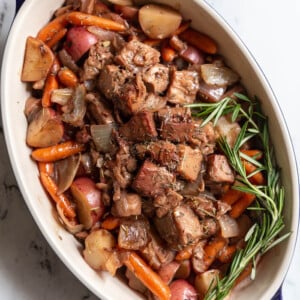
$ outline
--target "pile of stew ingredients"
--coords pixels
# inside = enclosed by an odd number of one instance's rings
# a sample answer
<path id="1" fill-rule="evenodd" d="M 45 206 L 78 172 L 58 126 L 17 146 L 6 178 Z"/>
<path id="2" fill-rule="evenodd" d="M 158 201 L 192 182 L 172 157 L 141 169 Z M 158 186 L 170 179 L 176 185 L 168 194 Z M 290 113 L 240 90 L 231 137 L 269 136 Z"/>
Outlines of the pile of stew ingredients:
<path id="1" fill-rule="evenodd" d="M 142 1 L 118 0 L 103 2 L 96 0 L 68 0 L 56 10 L 52 20 L 35 35 L 27 38 L 21 80 L 30 86 L 31 95 L 25 104 L 25 113 L 28 123 L 26 142 L 32 149 L 32 159 L 38 163 L 40 181 L 55 205 L 61 222 L 83 245 L 83 258 L 92 268 L 120 276 L 131 288 L 149 299 L 176 300 L 204 299 L 228 272 L 235 254 L 246 246 L 245 235 L 255 224 L 248 207 L 255 203 L 256 195 L 236 188 L 239 176 L 218 143 L 221 137 L 232 149 L 236 143 L 243 125 L 242 119 L 223 112 L 215 122 L 195 115 L 198 103 L 214 108 L 225 99 L 232 99 L 240 106 L 239 95 L 245 93 L 238 74 L 226 65 L 215 41 L 210 37 L 192 28 L 192 20 L 183 19 L 180 13 L 172 8 L 158 4 L 146 4 Z M 254 187 L 265 184 L 265 175 L 255 164 L 264 154 L 252 140 L 247 140 L 238 151 L 245 157 L 254 159 L 243 160 L 244 169 Z M 248 266 L 234 281 L 232 287 L 249 275 L 252 268 Z"/>

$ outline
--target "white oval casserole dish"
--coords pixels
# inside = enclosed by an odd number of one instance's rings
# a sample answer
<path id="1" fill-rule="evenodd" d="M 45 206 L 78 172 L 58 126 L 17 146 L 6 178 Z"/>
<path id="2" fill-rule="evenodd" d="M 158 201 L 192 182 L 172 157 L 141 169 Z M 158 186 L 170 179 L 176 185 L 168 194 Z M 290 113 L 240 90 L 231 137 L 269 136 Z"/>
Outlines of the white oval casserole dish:
<path id="1" fill-rule="evenodd" d="M 27 123 L 23 112 L 25 101 L 29 94 L 25 85 L 20 80 L 26 38 L 30 35 L 35 36 L 38 31 L 51 17 L 55 9 L 62 5 L 62 0 L 41 1 L 37 0 L 27 0 L 22 7 L 13 24 L 7 43 L 3 60 L 1 87 L 1 103 L 3 123 L 6 141 L 11 162 L 19 187 L 32 215 L 48 242 L 68 268 L 94 293 L 102 299 L 118 299 L 122 294 L 122 300 L 141 299 L 138 295 L 117 278 L 112 278 L 107 272 L 97 273 L 88 266 L 82 257 L 79 242 L 60 225 L 53 208 L 39 181 L 36 164 L 30 159 L 31 150 L 26 146 L 25 140 Z M 220 53 L 225 57 L 227 64 L 237 71 L 241 76 L 243 83 L 251 95 L 256 95 L 262 102 L 263 111 L 269 117 L 271 136 L 275 148 L 278 165 L 282 168 L 282 180 L 286 193 L 286 200 L 284 212 L 286 225 L 285 232 L 292 231 L 290 238 L 272 250 L 264 258 L 260 264 L 255 281 L 241 290 L 234 293 L 232 298 L 241 299 L 271 299 L 283 281 L 291 260 L 296 240 L 299 204 L 298 193 L 298 181 L 295 157 L 287 128 L 278 104 L 270 87 L 262 72 L 249 52 L 233 31 L 213 9 L 203 1 L 191 0 L 179 1 L 163 0 L 158 2 L 168 4 L 173 6 L 183 14 L 184 18 L 193 20 L 192 26 L 214 38 L 218 43 Z"/>

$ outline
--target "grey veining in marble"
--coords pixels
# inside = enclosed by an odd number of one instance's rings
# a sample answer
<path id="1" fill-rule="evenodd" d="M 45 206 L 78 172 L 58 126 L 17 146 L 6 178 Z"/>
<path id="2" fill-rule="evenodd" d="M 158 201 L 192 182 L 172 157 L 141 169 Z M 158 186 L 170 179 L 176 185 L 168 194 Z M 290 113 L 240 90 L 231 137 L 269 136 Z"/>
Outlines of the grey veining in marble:
<path id="1" fill-rule="evenodd" d="M 3 136 L 2 126 L 0 128 L 0 289 L 0 300 L 13 300 L 17 299 L 28 300 L 81 300 L 85 299 L 96 300 L 97 298 L 90 292 L 68 271 L 48 245 L 33 220 L 20 194 L 9 163 Z M 207 2 L 215 8 L 237 32 L 253 54 L 264 71 L 272 86 L 287 120 L 299 162 L 300 147 L 299 114 L 300 104 L 299 93 L 300 75 L 299 77 L 300 63 L 299 57 L 300 49 L 299 29 L 300 25 L 300 0 L 279 1 L 265 0 L 208 0 Z M 298 283 L 300 276 L 300 246 L 298 242 L 295 256 L 283 287 L 284 300 L 300 299 L 300 287 Z"/>

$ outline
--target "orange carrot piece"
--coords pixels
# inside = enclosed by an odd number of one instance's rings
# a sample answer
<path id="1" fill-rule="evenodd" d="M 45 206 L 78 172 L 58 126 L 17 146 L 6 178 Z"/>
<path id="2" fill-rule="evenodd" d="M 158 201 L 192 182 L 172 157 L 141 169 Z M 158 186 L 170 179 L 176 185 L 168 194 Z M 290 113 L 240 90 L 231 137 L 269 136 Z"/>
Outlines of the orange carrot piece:
<path id="1" fill-rule="evenodd" d="M 159 275 L 152 270 L 138 254 L 131 252 L 127 260 L 124 262 L 128 269 L 135 274 L 138 279 L 155 295 L 161 300 L 169 300 L 171 297 L 171 292 L 169 286 L 163 281 Z"/>
<path id="2" fill-rule="evenodd" d="M 221 237 L 217 237 L 211 241 L 206 245 L 205 244 L 204 250 L 203 263 L 205 270 L 202 271 L 206 271 L 214 261 L 219 253 L 225 247 L 227 243 L 226 239 L 225 239 Z"/>
<path id="3" fill-rule="evenodd" d="M 69 141 L 62 143 L 52 146 L 44 148 L 39 148 L 32 151 L 32 158 L 37 161 L 46 162 L 51 162 L 59 160 L 65 158 L 83 151 L 85 149 L 85 145 L 72 141 Z"/>
<path id="4" fill-rule="evenodd" d="M 67 217 L 73 218 L 77 215 L 76 214 L 68 198 L 63 194 L 58 195 L 57 192 L 58 189 L 57 186 L 50 176 L 47 173 L 41 172 L 40 177 L 42 184 L 53 200 L 60 206 Z"/>
<path id="5" fill-rule="evenodd" d="M 56 76 L 54 73 L 50 72 L 47 76 L 45 83 L 43 94 L 41 102 L 42 102 L 42 106 L 46 108 L 51 106 L 51 97 L 52 91 L 58 88 L 58 83 L 56 77 Z"/>
<path id="6" fill-rule="evenodd" d="M 126 27 L 122 24 L 99 16 L 87 14 L 77 11 L 73 11 L 68 14 L 66 18 L 68 22 L 74 25 L 89 26 L 97 26 L 104 29 L 108 30 L 117 31 L 125 31 Z"/>
<path id="7" fill-rule="evenodd" d="M 264 177 L 262 173 L 263 172 L 258 172 L 256 173 L 250 177 L 249 176 L 249 181 L 254 184 L 259 185 L 263 185 L 265 181 Z M 243 162 L 245 169 L 247 175 L 251 174 L 253 172 L 258 168 L 248 161 L 244 160 L 243 160 Z"/>
<path id="8" fill-rule="evenodd" d="M 180 34 L 180 38 L 193 46 L 206 53 L 211 54 L 216 54 L 217 50 L 217 45 L 215 41 L 210 37 L 204 34 L 190 28 L 189 28 Z"/>
<path id="9" fill-rule="evenodd" d="M 120 218 L 119 218 L 112 216 L 108 216 L 108 218 L 107 216 L 103 222 L 102 221 L 101 227 L 104 229 L 109 230 L 113 230 L 119 227 L 120 223 Z"/>
<path id="10" fill-rule="evenodd" d="M 67 87 L 75 87 L 78 83 L 79 81 L 76 75 L 73 71 L 68 68 L 64 67 L 65 68 L 60 69 L 58 73 L 58 78 L 61 83 Z"/>
<path id="11" fill-rule="evenodd" d="M 245 154 L 250 157 L 255 158 L 257 160 L 261 159 L 263 155 L 262 152 L 262 151 L 256 149 L 252 149 L 248 150 L 247 149 L 243 150 L 240 150 L 240 152 L 243 152 L 241 153 Z"/>
<path id="12" fill-rule="evenodd" d="M 66 34 L 68 30 L 65 28 L 63 28 L 61 29 L 55 33 L 51 39 L 46 42 L 47 45 L 51 48 L 57 44 Z"/>
<path id="13" fill-rule="evenodd" d="M 242 197 L 233 205 L 231 210 L 229 213 L 229 214 L 231 217 L 236 219 L 237 218 L 252 204 L 256 197 L 254 194 L 248 193 L 244 193 Z"/>
<path id="14" fill-rule="evenodd" d="M 159 39 L 151 39 L 149 38 L 145 40 L 144 39 L 143 43 L 148 45 L 152 47 L 159 46 L 161 42 L 161 40 Z"/>
<path id="15" fill-rule="evenodd" d="M 174 35 L 179 35 L 189 28 L 190 24 L 191 24 L 191 20 L 187 20 L 189 21 L 185 21 L 181 23 L 179 27 L 173 34 Z"/>
<path id="16" fill-rule="evenodd" d="M 38 166 L 40 174 L 41 173 L 45 173 L 51 176 L 54 172 L 54 164 L 51 162 L 38 162 Z"/>
<path id="17" fill-rule="evenodd" d="M 239 276 L 235 281 L 235 284 L 233 285 L 237 286 L 237 285 L 248 277 L 250 276 L 252 269 L 252 263 L 249 263 L 242 272 Z"/>
<path id="18" fill-rule="evenodd" d="M 166 41 L 163 42 L 161 49 L 161 53 L 162 57 L 165 62 L 172 62 L 177 55 L 177 52 L 171 47 L 170 47 L 168 42 Z"/>
<path id="19" fill-rule="evenodd" d="M 243 194 L 244 193 L 238 190 L 233 189 L 229 189 L 221 198 L 220 200 L 230 205 L 234 204 L 234 203 L 240 199 Z"/>
<path id="20" fill-rule="evenodd" d="M 68 13 L 67 13 L 57 17 L 51 21 L 40 30 L 37 35 L 37 38 L 42 41 L 46 43 L 50 41 L 53 37 L 67 25 L 67 18 Z"/>
<path id="21" fill-rule="evenodd" d="M 186 260 L 191 258 L 193 251 L 193 250 L 195 246 L 193 245 L 189 246 L 187 246 L 187 247 L 183 249 L 178 252 L 175 258 L 175 260 L 180 261 Z"/>
<path id="22" fill-rule="evenodd" d="M 217 257 L 220 262 L 225 263 L 230 263 L 237 249 L 237 246 L 235 245 L 228 245 L 222 250 L 218 253 Z"/>

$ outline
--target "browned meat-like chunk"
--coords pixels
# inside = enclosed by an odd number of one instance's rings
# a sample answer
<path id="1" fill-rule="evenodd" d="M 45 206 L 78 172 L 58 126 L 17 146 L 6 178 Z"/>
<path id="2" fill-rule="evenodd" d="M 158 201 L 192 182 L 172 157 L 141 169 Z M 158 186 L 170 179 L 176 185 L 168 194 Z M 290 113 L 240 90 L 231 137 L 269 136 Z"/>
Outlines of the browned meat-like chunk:
<path id="1" fill-rule="evenodd" d="M 190 108 L 176 107 L 174 108 L 167 108 L 163 109 L 158 112 L 158 118 L 160 125 L 159 129 L 161 138 L 167 140 L 174 142 L 186 142 L 192 139 L 194 131 L 194 123 L 192 122 Z"/>
<path id="2" fill-rule="evenodd" d="M 215 217 L 216 215 L 216 210 L 213 200 L 209 199 L 205 197 L 198 196 L 196 197 L 192 197 L 188 199 L 187 203 L 200 218 L 203 219 L 209 216 L 211 217 Z"/>
<path id="3" fill-rule="evenodd" d="M 161 165 L 166 167 L 170 170 L 174 170 L 177 166 L 178 163 L 177 146 L 167 141 L 161 140 L 158 141 L 151 142 L 148 144 L 144 144 L 146 143 L 136 145 L 135 147 L 137 154 L 139 158 L 143 159 L 148 156 L 153 160 L 157 162 Z"/>
<path id="4" fill-rule="evenodd" d="M 105 103 L 101 98 L 99 94 L 91 93 L 90 93 L 86 95 L 86 100 L 88 104 L 87 108 L 89 112 L 92 116 L 96 123 L 97 124 L 104 124 L 115 123 L 114 116 L 113 118 L 112 111 Z"/>
<path id="5" fill-rule="evenodd" d="M 178 144 L 178 149 L 179 163 L 177 167 L 177 171 L 181 176 L 187 180 L 191 181 L 195 181 L 197 179 L 199 171 L 201 170 L 202 156 L 202 155 L 199 149 L 193 149 L 187 145 L 181 144 L 179 146 Z"/>
<path id="6" fill-rule="evenodd" d="M 101 41 L 92 46 L 89 52 L 89 56 L 85 61 L 83 67 L 83 71 L 81 75 L 81 77 L 82 81 L 94 79 L 99 75 L 100 71 L 105 65 L 110 64 L 112 63 L 113 59 L 113 55 L 109 46 L 103 46 L 103 42 Z"/>
<path id="7" fill-rule="evenodd" d="M 150 67 L 144 70 L 143 69 L 143 74 L 142 76 L 147 88 L 150 92 L 156 93 L 160 93 L 164 92 L 167 88 L 169 83 L 169 69 L 168 67 L 161 64 L 157 64 L 155 65 Z"/>
<path id="8" fill-rule="evenodd" d="M 118 236 L 118 244 L 120 248 L 131 250 L 139 250 L 145 247 L 148 243 L 150 239 L 149 232 L 149 223 L 145 218 L 141 217 L 139 218 L 134 217 L 130 218 L 121 220 L 120 228 Z"/>
<path id="9" fill-rule="evenodd" d="M 233 183 L 235 178 L 234 179 L 234 174 L 227 160 L 226 156 L 218 154 L 213 154 L 208 156 L 207 163 L 207 180 L 214 181 L 212 182 L 225 183 L 223 182 L 229 183 Z"/>
<path id="10" fill-rule="evenodd" d="M 98 83 L 99 90 L 103 93 L 106 98 L 112 100 L 116 97 L 119 90 L 125 83 L 125 82 L 130 75 L 128 71 L 121 69 L 118 66 L 114 65 L 107 65 L 101 70 Z"/>
<path id="11" fill-rule="evenodd" d="M 165 122 L 161 123 L 161 126 L 159 130 L 160 132 L 160 137 L 163 139 L 171 141 L 177 143 L 182 143 L 190 141 L 192 138 L 193 133 L 194 129 L 194 125 L 193 122 L 175 122 L 171 120 L 166 120 Z"/>
<path id="12" fill-rule="evenodd" d="M 162 97 L 153 93 L 149 93 L 151 94 L 147 94 L 143 104 L 141 108 L 141 110 L 145 110 L 154 112 L 158 111 L 162 109 L 166 106 L 167 101 L 165 97 Z"/>
<path id="13" fill-rule="evenodd" d="M 136 176 L 132 185 L 133 188 L 142 195 L 146 196 L 150 196 L 154 197 L 163 194 L 173 186 L 175 182 L 175 177 L 173 173 L 168 172 L 166 168 L 159 166 L 153 163 L 148 160 L 146 160 L 143 164 L 138 172 L 137 176 Z"/>
<path id="14" fill-rule="evenodd" d="M 190 121 L 191 119 L 191 112 L 190 108 L 186 107 L 168 107 L 166 108 L 161 110 L 157 112 L 157 115 L 160 122 L 166 122 L 167 120 L 171 120 L 175 122 L 183 122 Z"/>
<path id="15" fill-rule="evenodd" d="M 145 248 L 141 250 L 141 253 L 144 258 L 154 270 L 158 270 L 161 266 L 166 264 L 170 262 L 174 259 L 175 254 L 175 252 L 167 248 L 163 241 L 157 234 L 154 230 L 150 230 L 149 235 L 150 233 L 150 241 Z"/>
<path id="16" fill-rule="evenodd" d="M 160 59 L 160 52 L 150 46 L 136 40 L 132 40 L 126 44 L 115 58 L 115 61 L 121 65 L 126 67 L 129 71 L 137 71 L 139 67 L 145 67 L 153 65 L 158 63 Z"/>
<path id="17" fill-rule="evenodd" d="M 203 234 L 202 238 L 208 238 L 216 234 L 218 231 L 220 227 L 219 228 L 219 224 L 216 219 L 212 218 L 206 218 L 200 221 L 200 226 L 201 224 Z"/>
<path id="18" fill-rule="evenodd" d="M 123 217 L 127 217 L 135 215 L 140 215 L 141 213 L 142 205 L 142 201 L 141 197 L 137 194 L 133 193 L 122 192 L 121 195 L 120 199 L 114 202 L 114 204 L 112 208 L 112 213 L 116 216 Z"/>
<path id="19" fill-rule="evenodd" d="M 183 204 L 178 206 L 173 210 L 168 213 L 168 214 L 161 218 L 155 218 L 155 225 L 160 235 L 171 247 L 175 249 L 179 249 L 183 247 L 197 242 L 203 235 L 199 220 L 192 210 L 188 205 Z"/>
<path id="20" fill-rule="evenodd" d="M 145 141 L 150 140 L 157 137 L 157 133 L 153 116 L 153 112 L 148 112 L 144 111 L 146 112 L 140 112 L 132 116 L 130 120 L 126 123 L 121 126 L 119 131 L 121 136 L 125 137 L 126 139 L 130 141 L 141 142 Z"/>
<path id="21" fill-rule="evenodd" d="M 204 247 L 206 243 L 206 242 L 204 239 L 203 241 L 199 241 L 193 250 L 191 261 L 192 262 L 192 266 L 195 272 L 197 273 L 202 272 L 202 271 L 205 267 L 204 262 Z"/>
<path id="22" fill-rule="evenodd" d="M 202 153 L 206 155 L 213 153 L 215 148 L 216 140 L 216 136 L 214 128 L 211 122 L 210 122 L 203 126 L 201 126 L 201 121 L 194 120 L 193 139 L 192 137 L 191 142 L 195 144 L 200 148 Z"/>
<path id="23" fill-rule="evenodd" d="M 141 74 L 140 73 L 120 87 L 117 93 L 115 98 L 116 106 L 124 115 L 129 116 L 136 113 L 144 108 L 145 103 L 145 99 L 147 95 L 146 88 L 141 78 Z"/>
<path id="24" fill-rule="evenodd" d="M 158 217 L 162 217 L 165 215 L 172 209 L 179 205 L 183 198 L 181 195 L 174 191 L 170 190 L 167 194 L 160 195 L 156 197 L 155 198 L 153 202 L 154 206 L 158 209 L 156 209 L 156 214 Z"/>
<path id="25" fill-rule="evenodd" d="M 171 77 L 171 82 L 167 93 L 168 101 L 175 104 L 181 104 L 192 103 L 195 101 L 199 86 L 199 77 L 197 72 L 193 71 L 181 70 L 183 71 L 174 71 Z"/>

